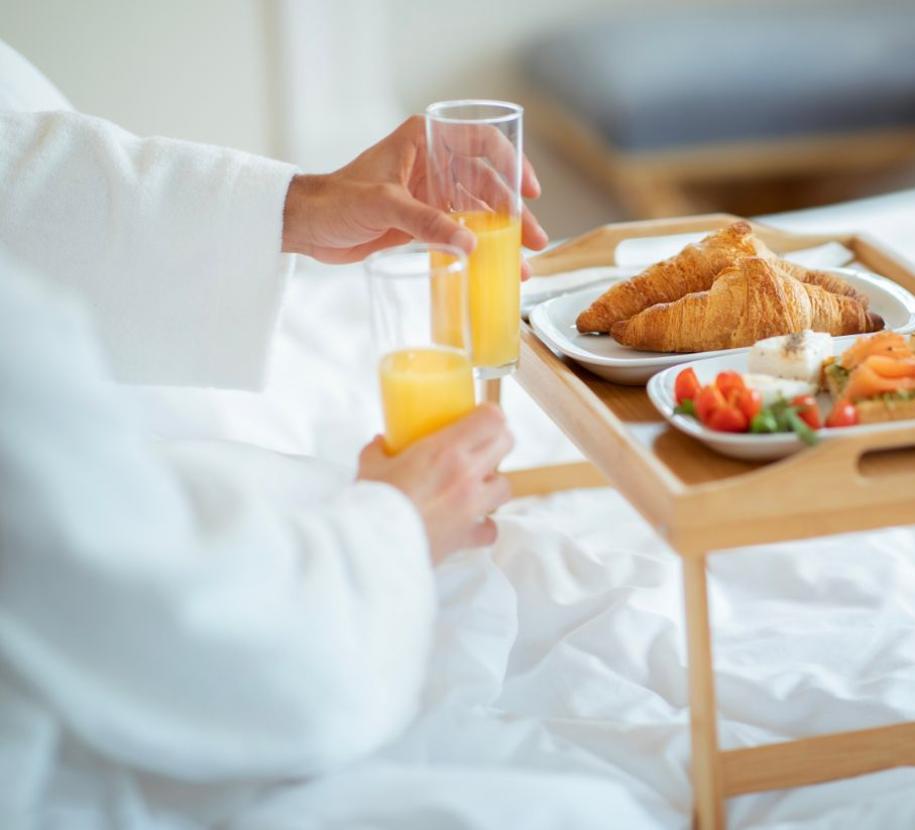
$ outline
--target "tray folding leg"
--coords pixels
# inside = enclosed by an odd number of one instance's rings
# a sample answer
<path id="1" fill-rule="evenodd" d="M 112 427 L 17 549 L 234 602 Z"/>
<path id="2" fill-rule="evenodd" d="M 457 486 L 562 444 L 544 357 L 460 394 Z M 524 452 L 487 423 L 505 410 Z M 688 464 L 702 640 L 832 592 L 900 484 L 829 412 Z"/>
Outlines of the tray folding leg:
<path id="1" fill-rule="evenodd" d="M 589 461 L 540 466 L 510 471 L 505 473 L 510 482 L 513 496 L 517 498 L 536 495 L 543 495 L 568 489 L 610 486 L 607 478 Z M 482 400 L 501 406 L 502 377 L 482 382 Z"/>
<path id="2" fill-rule="evenodd" d="M 717 711 L 708 606 L 705 555 L 689 555 L 682 558 L 685 604 L 691 731 L 691 775 L 694 793 L 694 826 L 699 830 L 722 830 L 726 827 L 725 798 L 776 789 L 788 789 L 842 779 L 902 766 L 915 766 L 915 721 L 870 729 L 831 733 L 783 742 L 723 751 L 719 749 L 717 731 Z"/>
<path id="3" fill-rule="evenodd" d="M 483 400 L 497 405 L 501 405 L 501 390 L 502 378 L 487 380 L 483 381 Z"/>
<path id="4" fill-rule="evenodd" d="M 687 642 L 687 660 L 691 729 L 691 774 L 694 792 L 694 826 L 701 830 L 721 830 L 725 827 L 723 786 L 717 730 L 717 710 L 708 605 L 705 555 L 682 558 Z"/>

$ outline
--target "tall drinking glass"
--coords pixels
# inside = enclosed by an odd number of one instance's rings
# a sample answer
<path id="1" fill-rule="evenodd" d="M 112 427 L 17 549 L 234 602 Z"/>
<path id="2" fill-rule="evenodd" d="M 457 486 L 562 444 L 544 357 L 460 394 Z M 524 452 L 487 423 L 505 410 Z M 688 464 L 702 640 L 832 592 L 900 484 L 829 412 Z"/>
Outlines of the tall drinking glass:
<path id="1" fill-rule="evenodd" d="M 433 205 L 452 213 L 455 219 L 475 234 L 477 243 L 468 263 L 472 361 L 480 378 L 491 379 L 510 373 L 517 365 L 520 348 L 520 286 L 521 240 L 522 107 L 514 103 L 480 100 L 437 102 L 426 110 L 428 197 Z M 450 327 L 447 315 L 452 314 L 453 303 L 444 303 L 439 311 L 447 316 L 438 323 L 444 331 Z"/>
<path id="2" fill-rule="evenodd" d="M 412 244 L 375 253 L 366 260 L 371 306 L 373 340 L 377 359 L 385 426 L 385 442 L 389 452 L 397 453 L 415 441 L 451 423 L 472 410 L 475 404 L 474 378 L 469 349 L 470 338 L 467 296 L 466 257 L 459 249 L 445 245 Z M 443 311 L 436 307 L 446 300 L 448 304 L 448 327 L 442 327 Z"/>

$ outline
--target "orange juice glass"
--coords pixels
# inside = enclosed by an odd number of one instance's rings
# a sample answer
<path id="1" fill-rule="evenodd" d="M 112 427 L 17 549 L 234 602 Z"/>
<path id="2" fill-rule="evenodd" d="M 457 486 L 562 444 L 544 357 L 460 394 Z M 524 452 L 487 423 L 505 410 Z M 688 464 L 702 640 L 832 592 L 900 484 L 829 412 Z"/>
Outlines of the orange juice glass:
<path id="1" fill-rule="evenodd" d="M 389 452 L 396 453 L 418 440 L 450 424 L 470 411 L 475 406 L 475 392 L 470 350 L 466 258 L 460 250 L 447 246 L 414 244 L 372 255 L 366 262 L 370 290 L 373 338 L 378 359 L 378 371 L 385 428 L 385 442 Z M 448 314 L 435 309 L 447 303 Z"/>
<path id="2" fill-rule="evenodd" d="M 468 262 L 468 288 L 472 358 L 478 377 L 493 378 L 512 372 L 517 365 L 520 348 L 521 183 L 522 159 L 522 107 L 508 102 L 467 100 L 435 103 L 426 109 L 427 175 L 430 202 L 454 215 L 455 219 L 474 233 L 477 242 Z M 454 305 L 442 298 L 435 305 L 437 330 L 444 336 L 455 330 Z M 434 287 L 440 299 L 447 293 L 439 287 Z"/>

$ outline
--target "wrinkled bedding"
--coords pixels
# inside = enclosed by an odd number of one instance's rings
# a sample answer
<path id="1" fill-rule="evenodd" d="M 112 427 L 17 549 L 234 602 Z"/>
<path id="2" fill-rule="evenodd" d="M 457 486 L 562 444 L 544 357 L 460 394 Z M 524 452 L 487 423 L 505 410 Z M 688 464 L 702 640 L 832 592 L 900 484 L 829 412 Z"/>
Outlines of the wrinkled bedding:
<path id="1" fill-rule="evenodd" d="M 238 817 L 232 828 L 590 828 L 688 828 L 690 821 L 688 714 L 679 561 L 616 491 L 608 488 L 515 501 L 499 513 L 500 540 L 493 549 L 457 555 L 437 571 L 441 610 L 422 714 L 406 734 L 371 757 L 318 781 L 275 788 Z M 710 589 L 722 745 L 735 747 L 915 718 L 915 527 L 722 553 L 711 558 Z M 287 452 L 307 453 L 347 463 L 380 426 L 367 332 L 367 307 L 358 268 L 329 269 L 304 262 L 287 297 L 268 390 L 263 395 L 205 390 L 135 390 L 153 429 L 163 436 L 227 438 Z M 915 828 L 915 769 L 901 769 L 815 787 L 739 798 L 729 801 L 730 826 L 738 828 Z M 514 384 L 507 384 L 505 406 L 519 441 L 509 467 L 578 458 L 576 451 Z"/>

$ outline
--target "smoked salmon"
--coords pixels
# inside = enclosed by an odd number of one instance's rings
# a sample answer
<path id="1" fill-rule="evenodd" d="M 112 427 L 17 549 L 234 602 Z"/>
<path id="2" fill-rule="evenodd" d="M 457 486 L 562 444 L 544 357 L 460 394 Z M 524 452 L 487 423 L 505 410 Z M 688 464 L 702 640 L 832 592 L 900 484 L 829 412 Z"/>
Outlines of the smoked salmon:
<path id="1" fill-rule="evenodd" d="M 884 355 L 871 355 L 853 370 L 843 390 L 843 397 L 853 401 L 874 397 L 886 393 L 915 390 L 915 358 L 896 360 Z"/>
<path id="2" fill-rule="evenodd" d="M 902 335 L 891 331 L 884 331 L 867 337 L 859 337 L 852 346 L 844 352 L 841 358 L 841 366 L 847 370 L 852 370 L 871 356 L 883 356 L 894 359 L 909 359 L 915 357 L 909 343 L 908 339 Z"/>
<path id="3" fill-rule="evenodd" d="M 915 355 L 910 354 L 908 358 L 896 359 L 883 355 L 874 354 L 868 357 L 863 363 L 870 367 L 878 374 L 883 377 L 890 378 L 915 377 Z"/>

